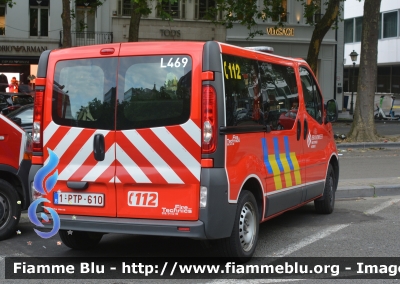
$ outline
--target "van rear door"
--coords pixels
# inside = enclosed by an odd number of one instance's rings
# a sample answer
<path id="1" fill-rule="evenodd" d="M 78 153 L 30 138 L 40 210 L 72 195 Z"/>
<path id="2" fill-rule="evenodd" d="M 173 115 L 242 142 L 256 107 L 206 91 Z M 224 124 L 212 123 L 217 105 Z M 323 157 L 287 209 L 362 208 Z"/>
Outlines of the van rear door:
<path id="1" fill-rule="evenodd" d="M 198 43 L 180 47 L 176 44 L 170 49 L 164 44 L 162 50 L 159 45 L 153 45 L 137 43 L 129 43 L 121 45 L 120 61 L 118 73 L 118 98 L 116 144 L 116 161 L 117 217 L 182 220 L 198 220 L 199 202 L 200 163 L 201 156 L 200 141 L 201 134 L 199 123 L 200 103 L 200 80 L 193 81 L 195 67 L 200 65 L 202 46 Z"/>
<path id="2" fill-rule="evenodd" d="M 102 52 L 102 46 L 94 46 L 71 49 L 54 51 L 50 54 L 48 68 L 44 102 L 43 135 L 44 154 L 45 164 L 50 161 L 48 149 L 56 153 L 58 176 L 58 180 L 53 190 L 53 204 L 59 214 L 98 216 L 116 216 L 116 198 L 114 178 L 115 172 L 115 122 L 116 88 L 119 44 L 107 45 L 107 53 Z"/>

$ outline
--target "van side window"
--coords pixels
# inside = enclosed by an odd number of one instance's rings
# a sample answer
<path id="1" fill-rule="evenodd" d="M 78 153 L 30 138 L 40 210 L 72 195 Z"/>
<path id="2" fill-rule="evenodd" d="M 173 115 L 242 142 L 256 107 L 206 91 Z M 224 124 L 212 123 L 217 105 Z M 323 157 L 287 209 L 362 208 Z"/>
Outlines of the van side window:
<path id="1" fill-rule="evenodd" d="M 150 56 L 122 57 L 120 60 L 118 86 L 118 91 L 117 130 L 133 129 L 164 126 L 181 124 L 187 121 L 190 115 L 190 109 L 192 74 L 192 60 L 190 56 L 184 55 L 166 55 L 164 56 Z"/>
<path id="2" fill-rule="evenodd" d="M 53 95 L 52 116 L 55 123 L 60 125 L 98 129 L 102 129 L 111 130 L 115 129 L 115 121 L 111 118 L 115 117 L 115 100 L 116 78 L 117 58 L 100 58 L 94 59 L 71 60 L 61 61 L 56 64 L 53 86 Z"/>
<path id="3" fill-rule="evenodd" d="M 264 115 L 262 108 L 262 99 L 260 87 L 260 74 L 258 62 L 254 60 L 223 54 L 224 80 L 225 88 L 226 126 L 263 125 Z"/>
<path id="4" fill-rule="evenodd" d="M 301 83 L 303 91 L 303 96 L 306 109 L 308 114 L 314 118 L 318 123 L 322 124 L 322 115 L 323 111 L 322 104 L 322 97 L 318 88 L 318 87 L 309 71 L 301 66 L 299 70 L 300 73 Z"/>
<path id="5" fill-rule="evenodd" d="M 272 130 L 285 130 L 292 129 L 297 116 L 297 112 L 299 104 L 297 87 L 295 74 L 293 68 L 289 66 L 278 65 L 265 62 L 260 62 L 261 84 L 261 92 L 262 96 L 265 122 L 265 125 L 270 125 Z"/>

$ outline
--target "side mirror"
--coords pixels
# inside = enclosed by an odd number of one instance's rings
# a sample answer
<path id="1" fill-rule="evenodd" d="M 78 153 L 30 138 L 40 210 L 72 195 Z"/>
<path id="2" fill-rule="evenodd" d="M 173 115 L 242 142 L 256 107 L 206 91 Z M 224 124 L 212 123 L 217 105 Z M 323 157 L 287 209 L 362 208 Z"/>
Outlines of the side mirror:
<path id="1" fill-rule="evenodd" d="M 17 117 L 13 117 L 11 120 L 19 126 L 23 125 L 22 124 L 21 118 Z"/>
<path id="2" fill-rule="evenodd" d="M 330 100 L 328 100 L 325 106 L 326 115 L 325 119 L 325 123 L 338 121 L 337 120 L 338 118 L 338 108 L 336 100 L 332 99 Z"/>

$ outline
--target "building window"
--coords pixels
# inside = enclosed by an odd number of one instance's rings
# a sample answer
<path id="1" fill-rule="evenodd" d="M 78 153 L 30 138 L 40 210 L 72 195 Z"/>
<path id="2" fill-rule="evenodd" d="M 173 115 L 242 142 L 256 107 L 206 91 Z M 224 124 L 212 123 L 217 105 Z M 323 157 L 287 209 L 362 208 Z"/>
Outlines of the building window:
<path id="1" fill-rule="evenodd" d="M 353 41 L 353 37 L 354 23 L 353 19 L 346 19 L 344 22 L 344 42 L 347 43 L 352 43 Z"/>
<path id="2" fill-rule="evenodd" d="M 306 11 L 311 10 L 313 11 L 312 15 L 307 16 L 306 21 L 307 24 L 316 23 L 318 23 L 322 17 L 323 15 L 321 12 L 321 0 L 307 0 L 306 4 L 308 7 L 306 7 Z M 314 5 L 314 7 L 310 7 L 312 5 Z"/>
<path id="3" fill-rule="evenodd" d="M 377 92 L 380 93 L 390 93 L 390 81 L 391 67 L 378 67 L 377 72 Z"/>
<path id="4" fill-rule="evenodd" d="M 275 3 L 272 7 L 272 11 L 277 14 L 272 17 L 272 21 L 277 22 L 288 22 L 288 17 L 287 0 L 282 0 L 279 4 L 277 0 Z"/>
<path id="5" fill-rule="evenodd" d="M 158 15 L 160 18 L 162 10 L 162 12 L 170 14 L 172 18 L 181 18 L 180 11 L 180 6 L 181 2 L 182 1 L 178 0 L 173 3 L 172 4 L 169 0 L 168 3 L 162 2 L 161 4 L 161 12 L 160 10 L 158 11 Z"/>
<path id="6" fill-rule="evenodd" d="M 76 1 L 76 25 L 77 38 L 94 38 L 95 26 L 95 11 L 92 6 L 94 5 L 96 1 L 85 0 L 83 1 Z"/>
<path id="7" fill-rule="evenodd" d="M 392 69 L 392 81 L 391 79 L 392 84 L 391 93 L 394 93 L 399 94 L 400 92 L 400 66 L 393 66 Z"/>
<path id="8" fill-rule="evenodd" d="M 354 89 L 354 92 L 357 92 L 358 72 L 360 70 L 357 68 L 349 67 L 351 68 L 346 68 L 345 67 L 343 76 L 344 80 L 344 92 L 352 92 Z M 354 77 L 354 82 L 353 79 L 353 75 Z"/>
<path id="9" fill-rule="evenodd" d="M 355 18 L 355 42 L 361 42 L 362 29 L 362 25 L 363 17 L 358 17 L 360 18 Z"/>
<path id="10" fill-rule="evenodd" d="M 48 36 L 48 26 L 49 12 L 48 14 L 49 8 L 49 0 L 35 1 L 37 0 L 29 0 L 30 8 L 30 36 Z"/>
<path id="11" fill-rule="evenodd" d="M 208 13 L 210 7 L 216 7 L 216 3 L 215 0 L 195 0 L 195 19 L 206 19 L 206 17 Z"/>
<path id="12" fill-rule="evenodd" d="M 357 17 L 359 18 L 354 18 L 345 20 L 344 27 L 344 39 L 345 43 L 361 42 L 362 30 L 362 25 L 363 17 Z"/>
<path id="13" fill-rule="evenodd" d="M 397 37 L 397 30 L 398 22 L 397 17 L 398 19 L 397 11 L 393 11 L 395 12 L 385 13 L 383 15 L 383 38 Z"/>
<path id="14" fill-rule="evenodd" d="M 127 16 L 131 16 L 132 11 L 133 7 L 133 2 L 130 0 L 119 0 L 118 3 L 118 15 Z"/>

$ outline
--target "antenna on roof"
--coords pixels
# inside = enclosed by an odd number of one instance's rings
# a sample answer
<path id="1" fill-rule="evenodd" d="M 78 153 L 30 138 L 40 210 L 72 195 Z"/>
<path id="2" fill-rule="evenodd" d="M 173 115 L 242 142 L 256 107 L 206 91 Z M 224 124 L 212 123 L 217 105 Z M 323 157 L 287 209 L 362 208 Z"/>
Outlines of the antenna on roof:
<path id="1" fill-rule="evenodd" d="M 245 47 L 246 49 L 250 49 L 250 50 L 262 52 L 267 53 L 274 53 L 274 49 L 273 47 L 263 46 L 256 46 L 254 47 Z"/>

